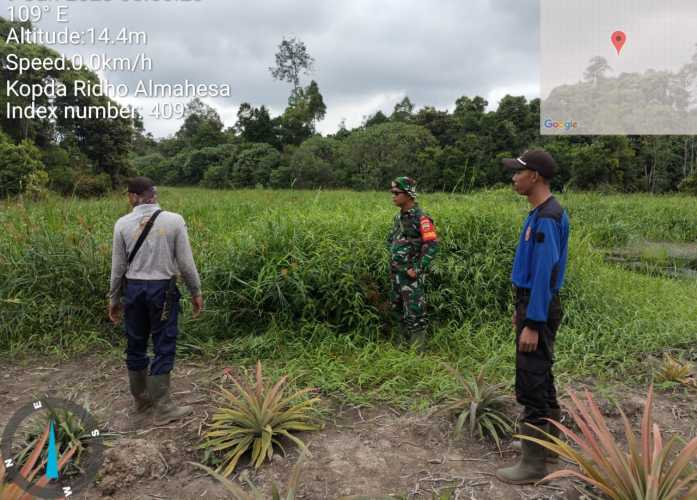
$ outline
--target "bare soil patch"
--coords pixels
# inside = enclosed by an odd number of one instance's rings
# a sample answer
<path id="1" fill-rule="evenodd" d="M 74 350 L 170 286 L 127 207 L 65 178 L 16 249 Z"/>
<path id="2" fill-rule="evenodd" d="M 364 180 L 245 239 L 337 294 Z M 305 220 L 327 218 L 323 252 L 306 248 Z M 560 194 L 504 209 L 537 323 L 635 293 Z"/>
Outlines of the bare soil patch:
<path id="1" fill-rule="evenodd" d="M 221 381 L 224 366 L 204 360 L 178 362 L 173 379 L 173 395 L 179 403 L 194 405 L 195 411 L 191 418 L 162 427 L 155 427 L 150 417 L 138 422 L 130 414 L 131 403 L 125 368 L 122 362 L 109 357 L 95 355 L 66 362 L 47 362 L 40 359 L 6 363 L 0 379 L 0 429 L 15 411 L 34 398 L 46 394 L 63 398 L 74 398 L 95 415 L 110 433 L 104 462 L 97 482 L 76 498 L 111 498 L 120 500 L 230 498 L 222 486 L 188 463 L 202 461 L 202 452 L 196 448 L 207 422 L 215 409 L 210 391 Z M 322 431 L 303 435 L 311 453 L 303 465 L 299 498 L 314 499 L 334 499 L 344 496 L 420 498 L 432 498 L 432 493 L 451 488 L 460 499 L 562 499 L 575 497 L 572 482 L 557 482 L 541 487 L 514 487 L 500 483 L 493 475 L 497 467 L 515 460 L 517 454 L 505 448 L 501 456 L 493 444 L 470 439 L 452 440 L 452 422 L 442 417 L 403 413 L 391 408 L 354 408 L 335 400 L 327 402 L 331 416 Z M 675 433 L 686 439 L 694 435 L 697 424 L 697 408 L 689 393 L 658 393 L 654 407 L 655 418 L 666 437 Z M 285 486 L 298 456 L 298 450 L 294 449 L 285 457 L 279 455 L 256 471 L 244 465 L 235 472 L 268 492 L 273 480 Z M 641 390 L 617 385 L 613 390 L 626 414 L 637 423 L 641 417 L 644 395 Z M 621 435 L 619 414 L 612 404 L 598 397 L 616 435 Z"/>

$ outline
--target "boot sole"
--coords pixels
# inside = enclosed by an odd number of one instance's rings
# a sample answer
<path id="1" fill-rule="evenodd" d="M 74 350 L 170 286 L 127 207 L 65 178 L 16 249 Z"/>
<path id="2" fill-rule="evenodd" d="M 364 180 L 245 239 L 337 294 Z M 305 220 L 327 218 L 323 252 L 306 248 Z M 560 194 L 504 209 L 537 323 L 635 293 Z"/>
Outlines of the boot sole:
<path id="1" fill-rule="evenodd" d="M 513 485 L 520 485 L 535 484 L 542 480 L 546 475 L 540 477 L 536 479 L 513 480 L 501 477 L 497 472 L 496 477 L 497 479 L 505 483 Z"/>
<path id="2" fill-rule="evenodd" d="M 193 409 L 189 411 L 180 415 L 158 419 L 154 420 L 155 425 L 162 426 L 184 418 L 193 414 Z"/>
<path id="3" fill-rule="evenodd" d="M 559 462 L 559 457 L 555 455 L 556 456 L 549 456 L 551 455 L 546 456 L 545 461 L 548 464 L 553 465 L 557 465 Z M 520 446 L 510 446 L 510 449 L 518 453 L 518 454 L 522 453 L 521 448 Z M 574 462 L 569 462 L 572 463 Z"/>

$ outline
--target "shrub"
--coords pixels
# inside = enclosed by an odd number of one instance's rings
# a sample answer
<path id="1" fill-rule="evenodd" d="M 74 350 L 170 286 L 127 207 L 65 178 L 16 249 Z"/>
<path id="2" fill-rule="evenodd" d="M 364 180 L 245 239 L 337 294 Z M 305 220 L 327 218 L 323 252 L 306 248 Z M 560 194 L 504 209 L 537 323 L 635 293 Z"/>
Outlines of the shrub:
<path id="1" fill-rule="evenodd" d="M 289 187 L 289 184 L 281 184 L 288 176 L 293 180 L 295 188 L 308 189 L 326 187 L 331 188 L 338 187 L 339 183 L 336 174 L 338 170 L 337 166 L 340 156 L 340 142 L 334 139 L 315 136 L 303 142 L 292 155 L 288 172 L 278 173 L 273 178 L 279 187 Z"/>
<path id="2" fill-rule="evenodd" d="M 224 164 L 216 164 L 208 167 L 201 182 L 202 186 L 213 189 L 223 189 L 230 188 L 230 168 Z"/>
<path id="3" fill-rule="evenodd" d="M 24 193 L 31 199 L 36 201 L 45 199 L 48 195 L 49 175 L 45 170 L 37 170 L 24 177 Z"/>
<path id="4" fill-rule="evenodd" d="M 678 187 L 679 191 L 692 195 L 697 195 L 697 175 L 693 175 L 688 177 L 681 181 Z"/>
<path id="5" fill-rule="evenodd" d="M 446 365 L 446 369 L 458 380 L 460 387 L 460 393 L 458 397 L 450 397 L 451 400 L 442 411 L 448 413 L 458 415 L 455 427 L 455 435 L 460 436 L 466 428 L 470 436 L 482 439 L 488 436 L 492 438 L 500 450 L 500 437 L 510 434 L 512 430 L 512 422 L 505 412 L 510 398 L 505 394 L 505 384 L 491 384 L 485 379 L 483 367 L 476 376 L 470 374 L 464 377 L 455 369 Z"/>
<path id="6" fill-rule="evenodd" d="M 42 160 L 49 177 L 49 185 L 50 189 L 64 195 L 79 195 L 79 180 L 94 175 L 94 168 L 92 163 L 87 156 L 83 153 L 69 140 L 63 146 L 52 146 L 42 151 L 43 156 Z M 88 193 L 84 196 L 93 196 Z M 111 189 L 110 183 L 107 190 Z"/>
<path id="7" fill-rule="evenodd" d="M 29 141 L 24 141 L 18 145 L 7 142 L 0 142 L 0 197 L 9 196 L 19 194 L 25 191 L 27 184 L 32 182 L 30 176 L 39 172 L 44 172 L 40 153 L 34 144 Z"/>
<path id="8" fill-rule="evenodd" d="M 110 192 L 112 188 L 111 178 L 107 173 L 102 173 L 97 175 L 83 174 L 76 177 L 74 181 L 73 193 L 79 197 L 97 197 L 102 196 Z"/>
<path id="9" fill-rule="evenodd" d="M 238 151 L 237 145 L 229 144 L 213 147 L 208 147 L 192 151 L 184 165 L 183 165 L 181 182 L 185 184 L 197 184 L 201 182 L 210 167 L 218 165 L 228 160 L 236 158 Z"/>
<path id="10" fill-rule="evenodd" d="M 167 158 L 162 166 L 162 174 L 159 183 L 166 185 L 181 185 L 185 183 L 186 175 L 186 168 L 191 152 L 190 150 L 185 150 L 170 158 Z"/>
<path id="11" fill-rule="evenodd" d="M 146 176 L 152 179 L 156 183 L 161 183 L 165 178 L 167 174 L 168 164 L 165 158 L 159 153 L 152 153 L 144 156 L 138 156 L 133 159 L 134 168 L 136 173 L 141 176 Z"/>
<path id="12" fill-rule="evenodd" d="M 280 153 L 274 148 L 268 144 L 261 143 L 251 145 L 241 152 L 235 161 L 230 174 L 230 179 L 233 186 L 239 188 L 250 187 L 254 187 L 258 184 L 265 186 L 269 186 L 272 171 L 277 168 L 280 163 L 281 159 Z"/>
<path id="13" fill-rule="evenodd" d="M 246 388 L 233 377 L 232 382 L 236 389 L 237 395 L 221 387 L 221 394 L 226 400 L 227 405 L 219 408 L 212 418 L 211 430 L 206 433 L 201 448 L 214 452 L 225 452 L 224 463 L 221 467 L 222 475 L 226 477 L 232 473 L 242 455 L 251 450 L 251 461 L 257 469 L 265 460 L 273 457 L 275 444 L 284 453 L 286 452 L 278 438 L 285 437 L 304 449 L 304 443 L 291 433 L 297 431 L 311 431 L 320 428 L 313 421 L 310 411 L 320 398 L 300 399 L 303 395 L 313 391 L 313 389 L 304 389 L 288 395 L 286 389 L 287 376 L 282 377 L 273 386 L 265 385 L 262 375 L 261 361 L 257 361 L 254 388 Z"/>
<path id="14" fill-rule="evenodd" d="M 663 361 L 656 374 L 656 380 L 659 382 L 663 382 L 683 384 L 690 384 L 692 380 L 690 376 L 692 369 L 691 365 L 680 360 L 673 358 L 670 354 L 666 353 L 664 356 Z"/>
<path id="15" fill-rule="evenodd" d="M 597 489 L 613 500 L 635 499 L 650 500 L 664 500 L 682 498 L 695 498 L 697 494 L 697 484 L 693 484 L 697 476 L 691 469 L 690 462 L 697 458 L 697 438 L 692 439 L 675 457 L 672 453 L 678 438 L 673 437 L 664 445 L 659 426 L 652 421 L 653 387 L 650 387 L 646 401 L 639 436 L 635 434 L 627 417 L 618 405 L 622 419 L 627 447 L 626 451 L 613 437 L 604 418 L 589 391 L 585 391 L 585 403 L 573 391 L 569 392 L 572 403 L 567 406 L 569 414 L 580 431 L 580 435 L 558 422 L 551 421 L 578 449 L 574 448 L 559 438 L 546 434 L 550 441 L 524 436 L 520 437 L 537 443 L 580 466 L 581 472 L 568 469 L 557 471 L 547 476 L 544 481 L 567 477 L 574 477 Z"/>
<path id="16" fill-rule="evenodd" d="M 341 160 L 345 166 L 348 186 L 355 189 L 365 189 L 386 190 L 391 180 L 400 175 L 408 175 L 418 179 L 424 167 L 419 153 L 428 147 L 438 147 L 437 141 L 426 128 L 414 124 L 388 122 L 354 132 L 341 143 L 342 147 Z"/>

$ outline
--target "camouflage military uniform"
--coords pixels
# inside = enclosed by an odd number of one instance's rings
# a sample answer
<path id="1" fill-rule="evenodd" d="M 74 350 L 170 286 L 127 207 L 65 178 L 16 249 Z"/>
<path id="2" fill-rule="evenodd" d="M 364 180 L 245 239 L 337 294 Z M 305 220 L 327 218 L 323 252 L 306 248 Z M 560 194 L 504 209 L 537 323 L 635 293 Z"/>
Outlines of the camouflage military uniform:
<path id="1" fill-rule="evenodd" d="M 410 334 L 412 341 L 417 340 L 423 341 L 427 325 L 426 304 L 424 292 L 425 276 L 438 249 L 438 242 L 435 228 L 432 220 L 417 204 L 404 213 L 399 213 L 395 216 L 393 226 L 387 240 L 390 253 L 391 301 L 395 315 L 399 315 L 401 320 Z M 407 273 L 408 269 L 413 269 L 417 275 L 416 279 L 410 277 Z"/>

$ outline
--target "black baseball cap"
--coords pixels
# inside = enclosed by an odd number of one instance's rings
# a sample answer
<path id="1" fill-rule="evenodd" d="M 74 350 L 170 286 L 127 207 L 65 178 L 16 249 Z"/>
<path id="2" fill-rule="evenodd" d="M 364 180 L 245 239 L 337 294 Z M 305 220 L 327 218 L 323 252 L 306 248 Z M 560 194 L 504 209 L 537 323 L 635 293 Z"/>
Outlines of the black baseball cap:
<path id="1" fill-rule="evenodd" d="M 554 177 L 557 171 L 557 164 L 551 155 L 547 152 L 540 149 L 527 151 L 517 158 L 507 158 L 502 160 L 504 167 L 512 171 L 518 171 L 527 169 L 535 171 L 544 177 L 550 179 Z"/>
<path id="2" fill-rule="evenodd" d="M 127 191 L 134 194 L 141 195 L 146 192 L 153 190 L 155 186 L 154 182 L 150 178 L 142 176 L 137 176 L 139 177 L 134 177 L 127 180 Z"/>

